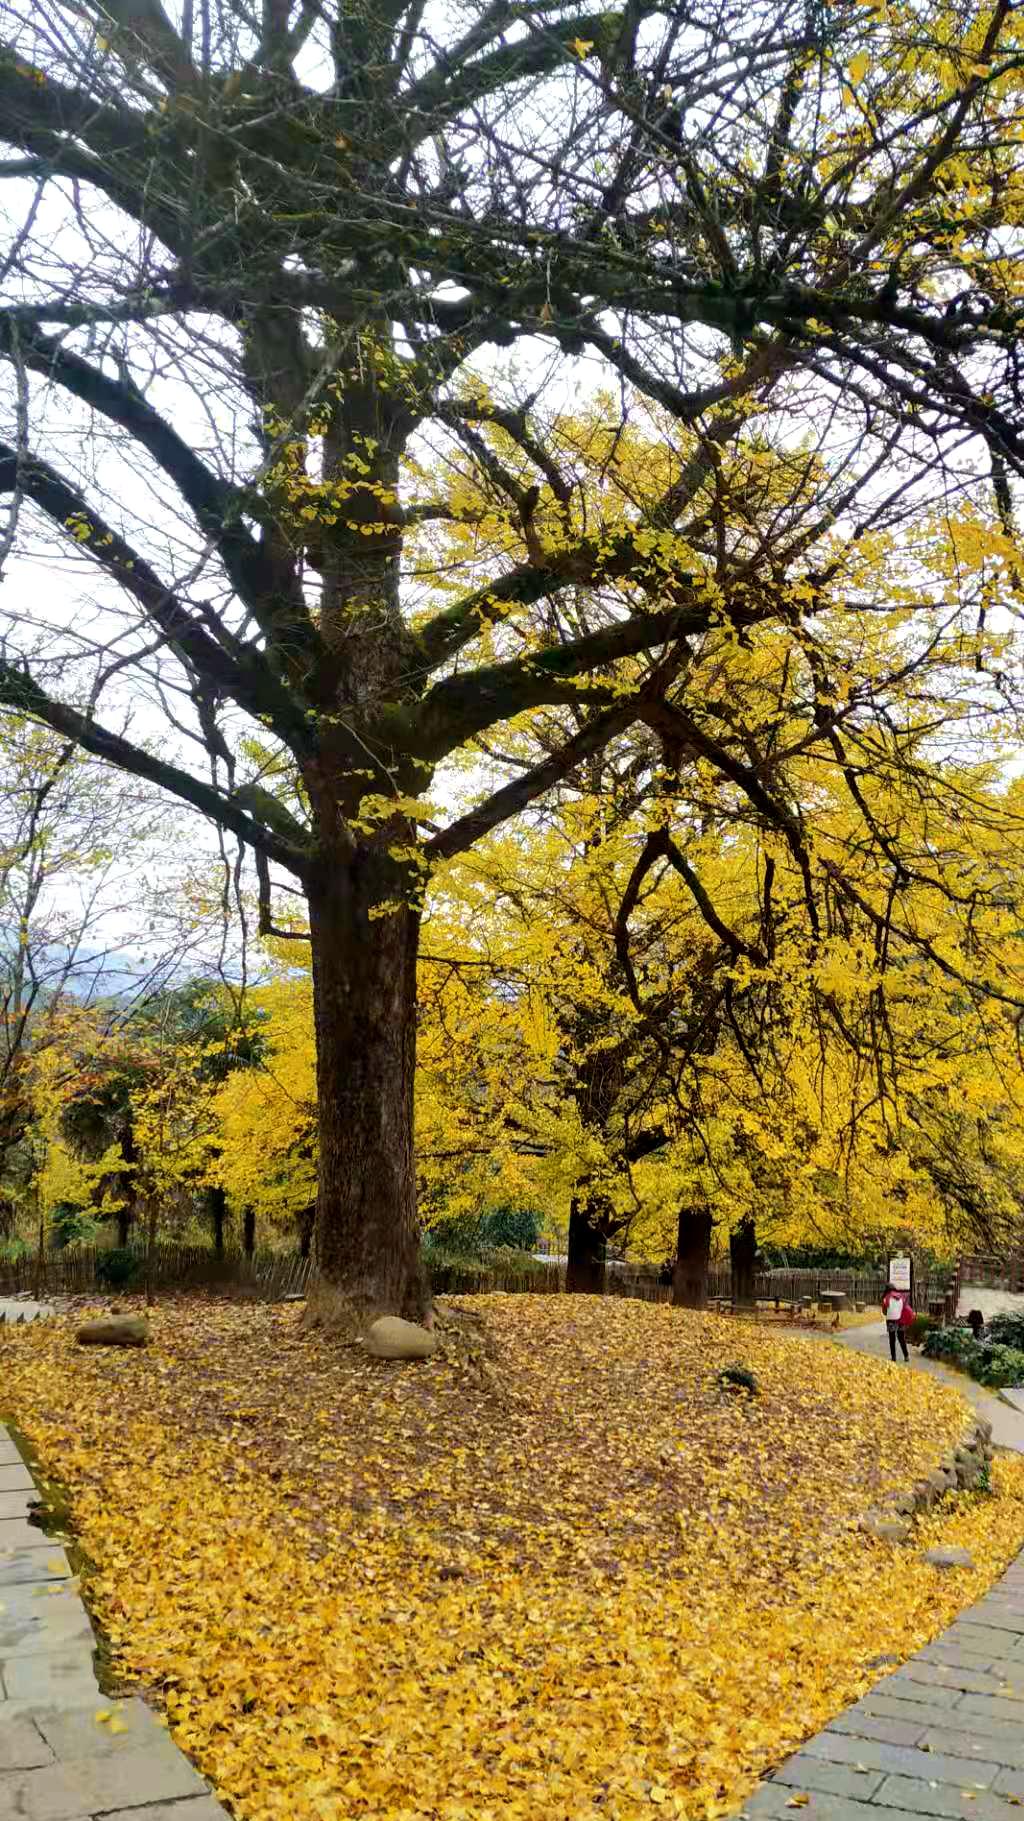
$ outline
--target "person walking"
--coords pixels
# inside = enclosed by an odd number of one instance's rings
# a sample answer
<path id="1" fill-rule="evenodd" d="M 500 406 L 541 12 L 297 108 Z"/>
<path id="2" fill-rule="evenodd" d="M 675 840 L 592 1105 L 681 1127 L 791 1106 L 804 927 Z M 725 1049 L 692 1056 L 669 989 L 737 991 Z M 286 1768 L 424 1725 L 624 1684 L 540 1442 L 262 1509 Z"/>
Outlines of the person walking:
<path id="1" fill-rule="evenodd" d="M 909 1356 L 906 1331 L 914 1317 L 914 1312 L 904 1292 L 889 1283 L 882 1299 L 882 1310 L 886 1322 L 891 1359 L 895 1364 L 897 1356 L 896 1349 L 898 1340 L 904 1361 L 909 1363 Z"/>

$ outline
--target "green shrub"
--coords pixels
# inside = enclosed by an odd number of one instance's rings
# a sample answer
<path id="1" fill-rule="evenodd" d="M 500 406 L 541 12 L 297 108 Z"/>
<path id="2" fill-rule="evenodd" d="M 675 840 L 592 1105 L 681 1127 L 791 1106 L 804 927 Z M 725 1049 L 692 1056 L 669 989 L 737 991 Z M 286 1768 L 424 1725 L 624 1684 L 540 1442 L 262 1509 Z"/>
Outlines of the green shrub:
<path id="1" fill-rule="evenodd" d="M 517 1255 L 532 1253 L 536 1246 L 541 1232 L 541 1218 L 531 1210 L 513 1207 L 497 1207 L 480 1214 L 475 1212 L 441 1218 L 429 1226 L 423 1238 L 427 1254 L 485 1261 L 495 1249 L 516 1251 Z"/>
<path id="2" fill-rule="evenodd" d="M 965 1325 L 954 1325 L 947 1328 L 934 1328 L 926 1334 L 923 1345 L 923 1351 L 926 1357 L 949 1360 L 953 1364 L 969 1369 L 965 1362 L 978 1349 L 970 1328 Z"/>
<path id="3" fill-rule="evenodd" d="M 989 1387 L 1024 1386 L 1024 1351 L 1013 1347 L 983 1343 L 976 1348 L 978 1357 L 971 1369 L 974 1377 L 981 1383 Z"/>
<path id="4" fill-rule="evenodd" d="M 925 1336 L 923 1351 L 927 1357 L 947 1360 L 950 1364 L 967 1373 L 978 1382 L 992 1388 L 1024 1385 L 1024 1350 L 989 1340 L 977 1343 L 968 1327 L 959 1325 L 944 1330 L 935 1328 Z"/>
<path id="5" fill-rule="evenodd" d="M 1024 1313 L 1011 1313 L 1007 1312 L 994 1315 L 988 1325 L 988 1337 L 998 1345 L 1024 1352 Z"/>
<path id="6" fill-rule="evenodd" d="M 465 1214 L 438 1220 L 426 1230 L 423 1240 L 424 1249 L 428 1257 L 442 1256 L 466 1260 L 479 1260 L 482 1246 L 481 1220 L 478 1214 Z"/>
<path id="7" fill-rule="evenodd" d="M 434 1293 L 458 1294 L 460 1290 L 499 1288 L 510 1278 L 540 1279 L 551 1269 L 528 1253 L 505 1247 L 480 1248 L 475 1254 L 454 1250 L 436 1240 L 424 1246 L 425 1261 Z"/>
<path id="8" fill-rule="evenodd" d="M 63 1250 L 78 1243 L 88 1243 L 95 1239 L 98 1229 L 98 1223 L 90 1210 L 81 1208 L 69 1202 L 60 1202 L 53 1207 L 49 1221 L 52 1244 L 56 1250 Z"/>
<path id="9" fill-rule="evenodd" d="M 540 1216 L 532 1210 L 519 1207 L 498 1207 L 488 1211 L 480 1220 L 480 1236 L 484 1244 L 491 1247 L 514 1250 L 518 1253 L 531 1253 L 535 1250 L 541 1234 L 542 1224 Z"/>
<path id="10" fill-rule="evenodd" d="M 918 1314 L 913 1318 L 906 1331 L 906 1337 L 911 1344 L 921 1346 L 927 1335 L 936 1329 L 939 1325 L 936 1319 L 926 1314 Z"/>
<path id="11" fill-rule="evenodd" d="M 99 1283 L 107 1289 L 124 1290 L 134 1283 L 139 1273 L 139 1260 L 130 1249 L 117 1247 L 101 1253 L 97 1256 L 96 1273 Z"/>

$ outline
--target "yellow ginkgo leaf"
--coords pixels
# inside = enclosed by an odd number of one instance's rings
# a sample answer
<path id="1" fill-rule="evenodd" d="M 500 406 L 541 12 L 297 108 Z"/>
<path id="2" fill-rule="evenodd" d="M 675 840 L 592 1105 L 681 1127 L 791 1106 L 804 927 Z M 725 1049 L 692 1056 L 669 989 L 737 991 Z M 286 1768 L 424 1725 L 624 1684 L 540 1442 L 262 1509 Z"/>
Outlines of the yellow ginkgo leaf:
<path id="1" fill-rule="evenodd" d="M 111 1721 L 113 1717 L 111 1710 L 105 1709 L 95 1711 L 94 1720 L 97 1724 L 102 1724 Z"/>
<path id="2" fill-rule="evenodd" d="M 583 39 L 578 37 L 570 42 L 570 47 L 576 54 L 579 58 L 584 59 L 591 51 L 594 47 L 594 41 Z"/>
<path id="3" fill-rule="evenodd" d="M 870 57 L 866 51 L 861 51 L 852 58 L 848 68 L 849 77 L 852 84 L 857 85 L 863 81 L 870 67 Z"/>

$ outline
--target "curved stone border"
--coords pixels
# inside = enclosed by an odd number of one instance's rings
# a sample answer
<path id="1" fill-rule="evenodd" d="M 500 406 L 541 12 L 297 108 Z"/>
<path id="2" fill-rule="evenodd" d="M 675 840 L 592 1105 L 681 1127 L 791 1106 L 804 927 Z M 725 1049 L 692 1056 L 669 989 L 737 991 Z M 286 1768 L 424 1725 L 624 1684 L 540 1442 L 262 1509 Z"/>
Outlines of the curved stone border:
<path id="1" fill-rule="evenodd" d="M 787 1810 L 805 1810 L 809 1821 L 969 1821 L 1019 1821 L 1024 1798 L 1024 1558 L 1022 1554 L 997 1584 L 945 1632 L 839 1716 L 778 1769 L 744 1803 L 741 1813 L 755 1821 L 791 1821 Z"/>
<path id="2" fill-rule="evenodd" d="M 101 1692 L 94 1671 L 95 1638 L 64 1549 L 27 1521 L 37 1488 L 14 1442 L 0 1425 L 0 1818 L 17 1817 L 30 1821 L 146 1821 L 226 1821 L 226 1812 L 149 1708 L 140 1699 L 115 1701 Z"/>
<path id="3" fill-rule="evenodd" d="M 969 1490 L 981 1479 L 993 1457 L 992 1424 L 986 1419 L 975 1416 L 954 1449 L 948 1451 L 935 1468 L 917 1480 L 909 1490 L 890 1494 L 865 1514 L 860 1523 L 863 1530 L 879 1539 L 899 1543 L 909 1540 L 915 1516 L 952 1491 Z"/>

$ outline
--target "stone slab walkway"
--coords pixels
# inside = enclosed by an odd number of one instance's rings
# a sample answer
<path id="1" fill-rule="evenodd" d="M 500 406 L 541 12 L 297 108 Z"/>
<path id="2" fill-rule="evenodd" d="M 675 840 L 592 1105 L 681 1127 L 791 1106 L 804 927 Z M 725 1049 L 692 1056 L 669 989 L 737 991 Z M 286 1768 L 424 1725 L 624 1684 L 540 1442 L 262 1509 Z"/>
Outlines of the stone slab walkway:
<path id="1" fill-rule="evenodd" d="M 946 1632 L 811 1739 L 744 1803 L 742 1815 L 774 1821 L 797 1809 L 816 1821 L 919 1821 L 922 1816 L 949 1821 L 1019 1821 L 1024 1797 L 1024 1559 L 1022 1555 L 993 1589 Z"/>
<path id="2" fill-rule="evenodd" d="M 142 1700 L 113 1701 L 101 1693 L 93 1667 L 94 1633 L 72 1579 L 65 1550 L 26 1521 L 37 1488 L 7 1431 L 0 1425 L 0 1821 L 146 1821 L 224 1821 L 226 1812 Z"/>
<path id="3" fill-rule="evenodd" d="M 47 1305 L 26 1299 L 12 1298 L 0 1298 L 0 1322 L 8 1321 L 14 1323 L 48 1318 L 55 1312 Z"/>

